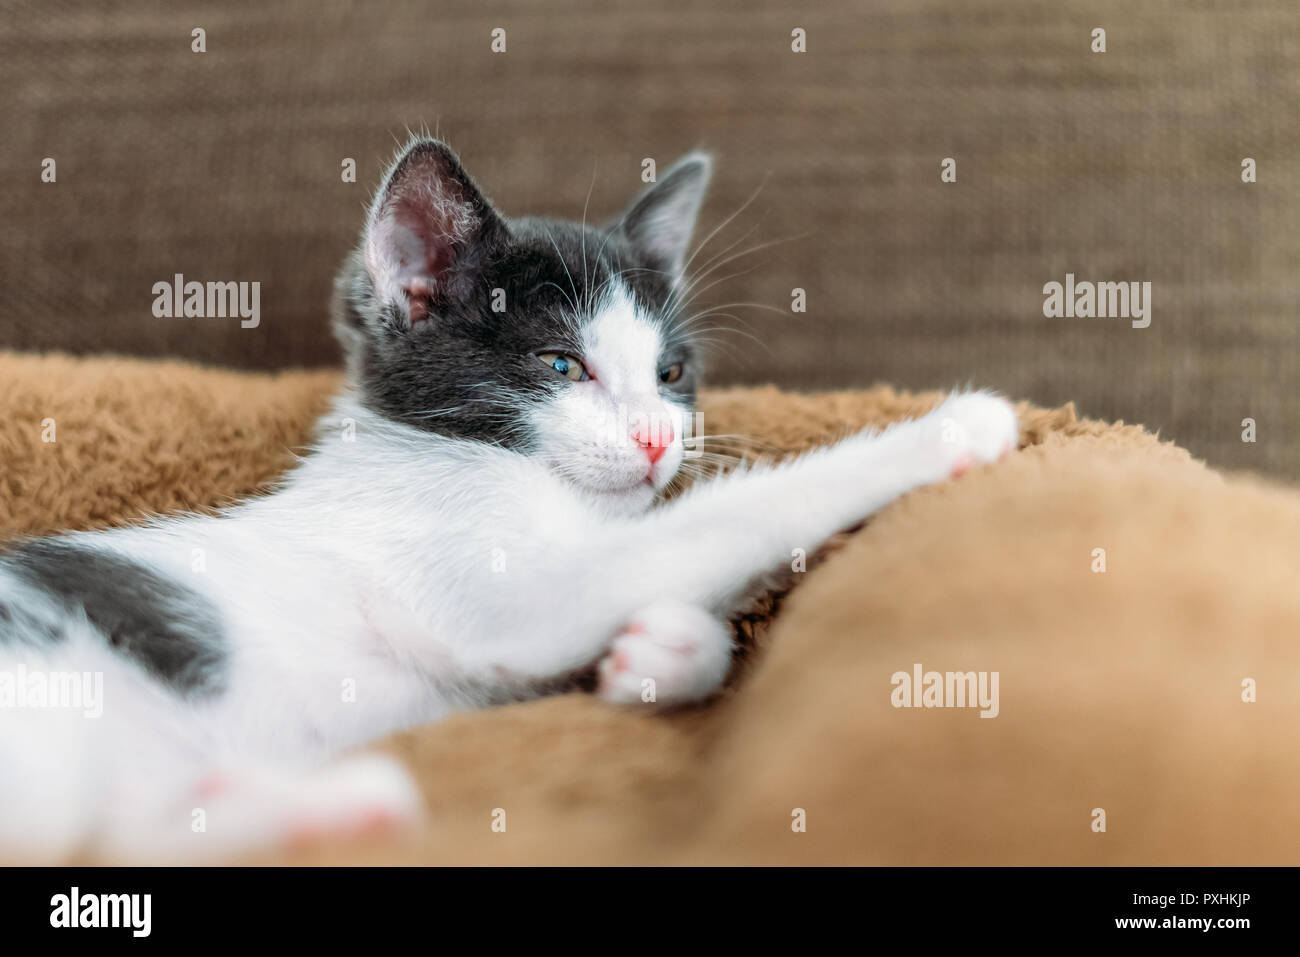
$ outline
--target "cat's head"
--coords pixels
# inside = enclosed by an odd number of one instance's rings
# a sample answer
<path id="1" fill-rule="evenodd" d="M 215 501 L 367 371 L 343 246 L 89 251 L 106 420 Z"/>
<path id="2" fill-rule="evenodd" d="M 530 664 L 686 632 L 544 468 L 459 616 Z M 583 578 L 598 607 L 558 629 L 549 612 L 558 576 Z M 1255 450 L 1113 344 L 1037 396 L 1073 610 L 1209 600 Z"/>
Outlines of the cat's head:
<path id="1" fill-rule="evenodd" d="M 615 507 L 645 507 L 676 473 L 683 459 L 683 419 L 693 406 L 700 363 L 682 316 L 686 255 L 710 172 L 708 156 L 692 153 L 667 170 L 614 221 L 600 227 L 542 218 L 506 218 L 494 208 L 444 142 L 424 139 L 411 143 L 389 171 L 372 205 L 361 242 L 336 283 L 335 329 L 344 345 L 354 386 L 365 405 L 395 421 L 455 438 L 493 443 L 539 459 L 574 484 Z"/>

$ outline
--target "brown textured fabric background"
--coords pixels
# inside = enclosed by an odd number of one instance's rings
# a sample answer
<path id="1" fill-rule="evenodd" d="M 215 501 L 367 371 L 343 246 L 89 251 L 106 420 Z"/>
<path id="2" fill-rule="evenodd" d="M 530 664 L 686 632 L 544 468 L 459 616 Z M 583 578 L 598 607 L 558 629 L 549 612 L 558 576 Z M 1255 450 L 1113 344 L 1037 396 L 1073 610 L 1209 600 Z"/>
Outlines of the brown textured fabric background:
<path id="1" fill-rule="evenodd" d="M 1073 399 L 1084 414 L 1142 423 L 1212 462 L 1299 477 L 1296 322 L 1300 297 L 1300 13 L 1293 0 L 1102 0 L 1084 5 L 1048 0 L 731 0 L 424 2 L 5 2 L 0 37 L 0 347 L 177 356 L 236 367 L 276 368 L 333 363 L 338 355 L 323 320 L 332 273 L 354 240 L 368 193 L 404 129 L 425 125 L 446 135 L 504 210 L 579 216 L 590 187 L 592 216 L 613 214 L 638 186 L 642 157 L 665 163 L 692 146 L 714 149 L 720 163 L 705 223 L 718 223 L 762 183 L 762 193 L 713 248 L 755 230 L 740 246 L 797 236 L 754 256 L 755 269 L 708 293 L 711 302 L 760 302 L 787 312 L 742 311 L 760 345 L 735 335 L 716 359 L 714 380 L 835 388 L 884 381 L 919 389 L 973 382 L 1052 406 Z M 1070 271 L 1085 279 L 1153 282 L 1153 325 L 1141 331 L 1120 320 L 1043 319 L 1041 287 Z M 157 320 L 151 315 L 152 285 L 179 272 L 192 279 L 262 282 L 262 326 L 244 331 L 235 320 Z M 808 313 L 788 314 L 791 288 L 807 289 Z M 940 184 L 939 162 L 957 158 L 958 183 Z M 1240 182 L 1242 157 L 1259 161 L 1259 183 Z M 1108 53 L 1090 53 L 1090 29 L 1108 30 Z M 507 29 L 508 53 L 490 53 L 489 31 Z M 807 29 L 808 53 L 791 53 L 790 30 Z M 58 183 L 40 182 L 41 159 L 57 159 Z M 357 159 L 358 183 L 340 182 L 342 158 Z M 1240 421 L 1257 419 L 1259 442 L 1243 444 Z M 207 30 L 207 53 L 191 53 L 191 28 Z"/>
<path id="2" fill-rule="evenodd" d="M 1300 492 L 1215 472 L 1140 429 L 1077 419 L 1072 409 L 1046 410 L 1020 404 L 1023 450 L 954 481 L 920 489 L 886 508 L 803 575 L 773 613 L 769 602 L 739 624 L 747 650 L 726 692 L 706 706 L 662 714 L 615 708 L 581 692 L 464 714 L 399 735 L 388 745 L 413 768 L 429 805 L 428 823 L 396 840 L 319 847 L 275 862 L 458 863 L 1300 864 L 1300 650 L 1300 597 L 1291 571 L 1300 564 Z M 0 461 L 0 541 L 25 533 L 129 521 L 148 511 L 211 506 L 253 493 L 288 467 L 338 378 L 328 373 L 241 374 L 185 364 L 0 354 Z M 879 425 L 927 410 L 938 397 L 880 389 L 807 396 L 767 388 L 705 392 L 701 407 L 718 427 L 785 450 L 803 450 L 865 425 Z M 998 670 L 1001 714 L 987 721 L 970 709 L 898 710 L 890 706 L 890 676 L 918 662 L 933 670 Z M 791 832 L 792 809 L 807 811 L 807 833 Z M 1258 702 L 1241 702 L 1241 681 L 1258 682 Z M 1107 549 L 1107 573 L 1090 570 L 1096 547 Z M 1104 835 L 1090 829 L 1096 806 L 1108 813 Z M 506 833 L 491 830 L 493 808 L 507 812 Z M 41 441 L 46 417 L 57 422 L 57 442 Z"/>

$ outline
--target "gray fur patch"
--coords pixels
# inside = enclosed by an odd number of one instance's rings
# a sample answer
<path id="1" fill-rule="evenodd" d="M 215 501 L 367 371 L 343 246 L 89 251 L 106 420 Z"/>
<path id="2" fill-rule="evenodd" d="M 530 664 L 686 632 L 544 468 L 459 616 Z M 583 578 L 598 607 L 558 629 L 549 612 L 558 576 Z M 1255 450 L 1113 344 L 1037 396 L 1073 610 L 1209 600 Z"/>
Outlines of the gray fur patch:
<path id="1" fill-rule="evenodd" d="M 222 623 L 216 608 L 202 596 L 128 558 L 109 551 L 58 539 L 39 539 L 22 543 L 0 556 L 0 569 L 50 600 L 66 617 L 80 611 L 116 652 L 140 664 L 153 675 L 183 694 L 209 694 L 223 686 L 224 643 Z M 48 608 L 25 605 L 20 594 L 0 600 L 0 642 L 55 643 L 66 639 L 67 619 L 50 615 Z"/>

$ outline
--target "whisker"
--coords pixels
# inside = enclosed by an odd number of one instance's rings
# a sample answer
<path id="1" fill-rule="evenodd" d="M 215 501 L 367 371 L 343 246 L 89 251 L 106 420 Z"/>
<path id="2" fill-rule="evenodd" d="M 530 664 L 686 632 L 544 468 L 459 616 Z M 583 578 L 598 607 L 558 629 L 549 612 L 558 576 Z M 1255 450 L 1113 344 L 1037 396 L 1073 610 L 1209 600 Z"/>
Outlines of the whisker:
<path id="1" fill-rule="evenodd" d="M 578 309 L 574 300 L 581 298 L 577 290 L 567 264 L 555 241 L 549 225 L 544 225 L 548 238 L 568 277 L 573 294 L 573 298 L 569 301 L 574 304 L 575 311 Z"/>
<path id="2" fill-rule="evenodd" d="M 755 200 L 770 178 L 770 173 L 742 204 L 739 208 L 720 223 L 709 233 L 683 265 L 682 270 L 683 274 L 687 273 L 695 258 L 720 231 L 733 221 Z"/>

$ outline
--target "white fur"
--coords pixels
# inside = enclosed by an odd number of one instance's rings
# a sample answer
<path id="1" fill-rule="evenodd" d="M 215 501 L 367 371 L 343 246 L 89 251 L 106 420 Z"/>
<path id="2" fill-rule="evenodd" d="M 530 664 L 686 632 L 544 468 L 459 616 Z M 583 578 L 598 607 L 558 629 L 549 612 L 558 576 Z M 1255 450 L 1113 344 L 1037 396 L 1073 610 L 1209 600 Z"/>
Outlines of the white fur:
<path id="1" fill-rule="evenodd" d="M 548 457 L 533 457 L 394 424 L 344 394 L 322 426 L 318 445 L 276 492 L 213 517 L 182 516 L 119 531 L 80 534 L 80 540 L 130 556 L 198 590 L 221 609 L 230 648 L 226 693 L 183 702 L 86 633 L 45 651 L 0 647 L 0 665 L 105 671 L 103 718 L 0 710 L 0 846 L 48 854 L 85 846 L 147 856 L 217 854 L 292 835 L 294 822 L 347 829 L 350 822 L 410 820 L 419 806 L 406 775 L 385 759 L 337 773 L 320 769 L 332 755 L 454 711 L 534 696 L 614 650 L 620 660 L 601 664 L 604 694 L 613 701 L 640 701 L 645 678 L 653 679 L 659 704 L 698 700 L 716 691 L 726 673 L 731 641 L 719 622 L 801 548 L 809 550 L 912 488 L 945 479 L 968 463 L 991 461 L 1015 445 L 1018 424 L 1009 404 L 987 394 L 955 395 L 930 416 L 873 435 L 862 434 L 774 468 L 752 468 L 697 487 L 663 507 L 645 510 L 681 461 L 681 430 L 646 484 L 644 452 L 608 428 L 622 406 L 663 415 L 674 411 L 656 389 L 657 333 L 620 293 L 591 327 L 589 353 L 597 381 L 577 383 L 535 425 L 547 435 Z M 0 575 L 0 599 L 16 599 L 17 583 Z M 194 831 L 194 810 L 205 811 L 206 831 Z M 644 627 L 617 637 L 636 620 Z"/>
<path id="2" fill-rule="evenodd" d="M 583 357 L 593 379 L 574 383 L 553 402 L 535 411 L 531 424 L 538 437 L 543 463 L 583 490 L 594 493 L 602 509 L 623 513 L 643 512 L 677 472 L 683 459 L 683 428 L 685 408 L 661 394 L 655 360 L 662 347 L 660 332 L 651 319 L 636 308 L 630 295 L 622 286 L 614 286 L 583 330 Z M 664 446 L 662 456 L 652 464 L 632 436 L 637 427 L 648 429 Z"/>

